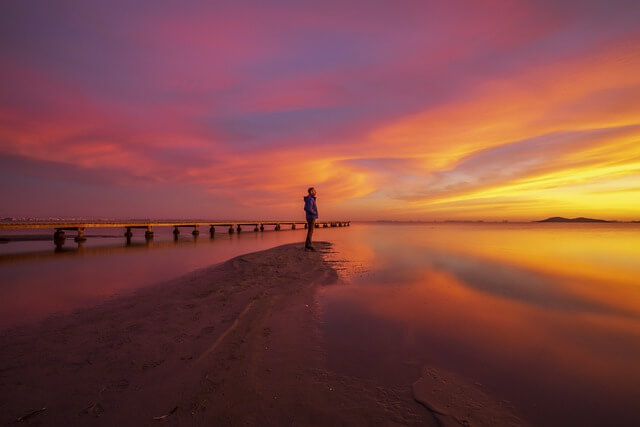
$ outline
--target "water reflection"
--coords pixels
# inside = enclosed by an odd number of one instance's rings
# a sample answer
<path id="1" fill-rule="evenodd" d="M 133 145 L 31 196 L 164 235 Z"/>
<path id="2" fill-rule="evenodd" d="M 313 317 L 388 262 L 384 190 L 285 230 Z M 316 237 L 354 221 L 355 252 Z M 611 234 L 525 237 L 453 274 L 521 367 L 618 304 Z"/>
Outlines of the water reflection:
<path id="1" fill-rule="evenodd" d="M 349 236 L 350 241 L 337 241 L 335 259 L 357 259 L 353 270 L 349 262 L 341 263 L 348 285 L 324 288 L 320 296 L 331 367 L 342 374 L 376 378 L 383 383 L 410 384 L 418 378 L 423 364 L 462 374 L 472 383 L 480 384 L 497 397 L 513 402 L 527 419 L 538 425 L 639 425 L 640 371 L 637 367 L 640 355 L 640 265 L 637 261 L 637 249 L 640 245 L 640 228 L 634 225 L 572 226 L 546 228 L 540 225 L 463 225 L 452 226 L 414 226 L 360 227 Z"/>
<path id="2" fill-rule="evenodd" d="M 416 225 L 354 225 L 348 228 L 320 228 L 313 237 L 336 243 L 331 260 L 347 284 L 325 287 L 319 294 L 330 368 L 341 374 L 375 378 L 382 383 L 407 386 L 418 378 L 423 364 L 455 372 L 501 399 L 512 401 L 527 419 L 539 425 L 640 425 L 640 369 L 640 266 L 637 249 L 640 245 L 640 224 Z M 51 241 L 13 242 L 0 246 L 0 328 L 19 322 L 37 320 L 54 313 L 81 307 L 242 254 L 304 239 L 305 231 L 216 233 L 214 238 L 183 233 L 175 240 L 171 229 L 157 231 L 152 241 L 137 234 L 128 240 L 121 235 L 97 239 L 90 235 L 78 246 L 68 240 L 58 253 L 53 250 Z"/>
<path id="3" fill-rule="evenodd" d="M 68 236 L 63 246 L 55 249 L 52 240 L 8 242 L 0 247 L 0 329 L 22 322 L 36 321 L 55 313 L 65 312 L 101 302 L 105 299 L 184 274 L 199 268 L 206 267 L 244 253 L 261 250 L 287 243 L 304 241 L 304 230 L 256 233 L 244 231 L 240 234 L 216 233 L 214 238 L 207 235 L 193 236 L 191 232 L 181 234 L 175 238 L 172 229 L 157 229 L 152 240 L 136 232 L 129 240 L 119 231 L 98 229 L 86 235 L 88 240 L 76 243 L 73 236 Z M 348 229 L 325 229 L 318 232 L 318 238 L 331 239 L 331 235 L 343 233 Z"/>
<path id="4" fill-rule="evenodd" d="M 196 237 L 180 238 L 171 240 L 155 241 L 151 239 L 143 240 L 137 240 L 129 238 L 122 238 L 118 237 L 117 239 L 100 240 L 94 241 L 92 245 L 87 244 L 88 241 L 73 242 L 73 238 L 67 245 L 57 245 L 52 249 L 41 249 L 49 244 L 41 244 L 39 250 L 11 252 L 0 254 L 0 265 L 7 263 L 27 262 L 31 261 L 63 256 L 72 256 L 81 255 L 85 256 L 115 254 L 137 249 L 164 248 L 176 247 L 178 245 L 193 243 L 196 241 Z M 16 244 L 12 242 L 11 245 Z"/>

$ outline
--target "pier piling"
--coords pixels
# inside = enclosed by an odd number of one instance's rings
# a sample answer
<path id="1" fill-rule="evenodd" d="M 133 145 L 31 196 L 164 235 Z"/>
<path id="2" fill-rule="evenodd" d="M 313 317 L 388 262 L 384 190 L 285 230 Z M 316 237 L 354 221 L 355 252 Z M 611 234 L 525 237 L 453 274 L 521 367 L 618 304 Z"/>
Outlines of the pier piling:
<path id="1" fill-rule="evenodd" d="M 266 226 L 274 226 L 273 231 L 281 231 L 283 226 L 291 225 L 291 231 L 301 228 L 308 229 L 308 222 L 301 220 L 285 220 L 283 221 L 268 221 L 264 222 L 248 221 L 239 221 L 234 223 L 224 222 L 177 222 L 149 221 L 115 222 L 100 221 L 94 222 L 43 222 L 39 221 L 21 222 L 0 222 L 0 229 L 51 229 L 55 230 L 52 237 L 56 247 L 61 248 L 66 238 L 65 231 L 77 231 L 74 240 L 79 243 L 87 240 L 84 232 L 86 228 L 125 228 L 124 237 L 131 241 L 133 234 L 133 229 L 145 229 L 145 240 L 149 243 L 154 237 L 153 227 L 170 227 L 174 236 L 174 240 L 178 240 L 180 233 L 179 227 L 191 228 L 194 237 L 199 236 L 199 225 L 209 226 L 209 233 L 213 239 L 215 232 L 215 226 L 228 227 L 229 234 L 240 233 L 243 226 L 253 226 L 254 232 L 263 232 Z M 316 221 L 315 228 L 342 227 L 350 227 L 350 221 Z"/>
<path id="2" fill-rule="evenodd" d="M 61 250 L 66 238 L 64 230 L 58 229 L 57 229 L 53 236 L 54 243 L 56 247 L 56 249 Z"/>
<path id="3" fill-rule="evenodd" d="M 83 227 L 79 227 L 77 230 L 77 234 L 74 240 L 77 242 L 83 242 L 87 240 L 85 236 L 84 235 L 84 229 Z"/>

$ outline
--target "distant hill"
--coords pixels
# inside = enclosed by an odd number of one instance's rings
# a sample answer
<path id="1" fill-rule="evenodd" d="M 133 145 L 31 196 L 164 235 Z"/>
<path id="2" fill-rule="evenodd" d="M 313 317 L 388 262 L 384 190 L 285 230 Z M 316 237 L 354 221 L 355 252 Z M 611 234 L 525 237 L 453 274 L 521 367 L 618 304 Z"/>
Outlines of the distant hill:
<path id="1" fill-rule="evenodd" d="M 605 220 L 581 217 L 575 218 L 555 217 L 551 217 L 546 219 L 537 221 L 535 222 L 595 222 L 602 223 L 613 222 Z"/>

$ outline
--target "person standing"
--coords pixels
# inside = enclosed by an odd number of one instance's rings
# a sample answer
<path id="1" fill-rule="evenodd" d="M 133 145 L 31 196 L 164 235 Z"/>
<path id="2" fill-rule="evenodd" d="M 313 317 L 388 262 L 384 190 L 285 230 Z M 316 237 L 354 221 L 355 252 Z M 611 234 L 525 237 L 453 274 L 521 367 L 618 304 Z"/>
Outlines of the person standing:
<path id="1" fill-rule="evenodd" d="M 310 187 L 308 190 L 308 195 L 304 197 L 304 209 L 306 214 L 306 218 L 308 227 L 307 235 L 305 245 L 305 250 L 315 251 L 315 249 L 312 245 L 312 237 L 315 226 L 315 223 L 318 218 L 318 213 L 316 201 L 316 197 L 317 193 L 314 187 Z"/>

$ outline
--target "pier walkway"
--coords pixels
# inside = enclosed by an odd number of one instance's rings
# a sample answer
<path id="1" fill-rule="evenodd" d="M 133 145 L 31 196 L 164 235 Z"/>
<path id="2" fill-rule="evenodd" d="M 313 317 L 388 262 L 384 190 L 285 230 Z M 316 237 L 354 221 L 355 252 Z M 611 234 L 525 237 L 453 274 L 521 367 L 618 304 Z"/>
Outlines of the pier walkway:
<path id="1" fill-rule="evenodd" d="M 55 230 L 51 238 L 56 245 L 63 243 L 66 238 L 65 231 L 76 231 L 74 238 L 77 243 L 86 240 L 85 229 L 92 228 L 121 228 L 125 230 L 124 235 L 128 240 L 132 238 L 134 229 L 145 229 L 144 237 L 148 240 L 153 239 L 153 227 L 172 227 L 174 236 L 178 237 L 180 233 L 180 228 L 192 229 L 191 234 L 195 236 L 199 235 L 200 227 L 207 228 L 212 238 L 215 234 L 217 227 L 226 227 L 230 235 L 236 232 L 240 233 L 244 227 L 253 227 L 254 232 L 265 231 L 265 227 L 272 227 L 276 231 L 282 230 L 283 225 L 295 230 L 299 226 L 307 229 L 307 221 L 228 221 L 224 222 L 212 221 L 147 221 L 113 222 L 100 221 L 92 222 L 41 222 L 37 221 L 29 222 L 0 222 L 0 230 L 33 229 L 46 229 Z M 315 228 L 343 227 L 350 226 L 350 221 L 316 221 Z"/>

